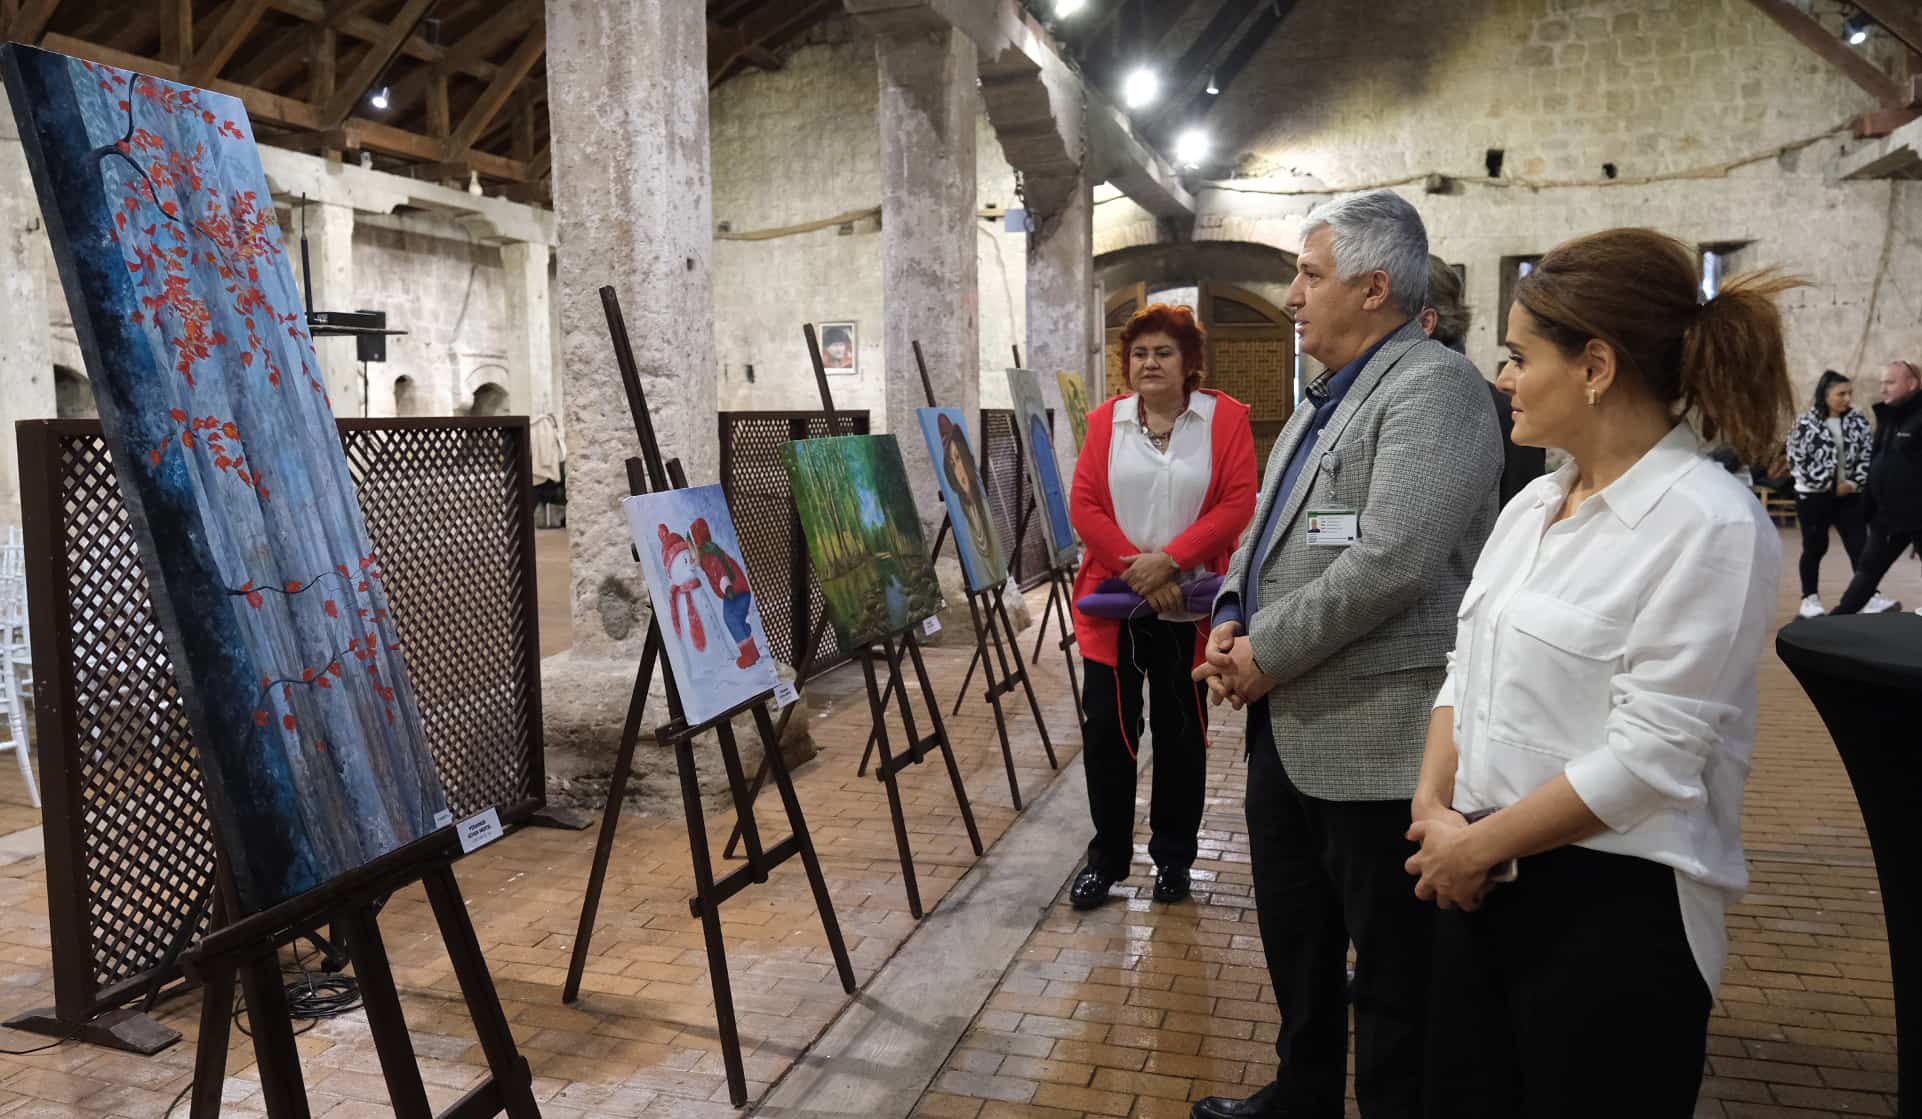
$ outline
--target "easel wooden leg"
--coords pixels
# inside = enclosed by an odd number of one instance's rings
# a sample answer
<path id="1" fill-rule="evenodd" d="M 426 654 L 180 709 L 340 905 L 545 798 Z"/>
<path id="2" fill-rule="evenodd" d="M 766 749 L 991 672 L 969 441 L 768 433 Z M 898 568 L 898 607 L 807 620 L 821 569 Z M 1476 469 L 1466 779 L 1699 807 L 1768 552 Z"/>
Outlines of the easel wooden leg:
<path id="1" fill-rule="evenodd" d="M 1041 614 L 1040 624 L 1037 629 L 1037 644 L 1029 664 L 1038 664 L 1044 645 L 1048 623 L 1056 608 L 1060 589 L 1056 571 L 1050 569 L 1050 592 Z"/>
<path id="2" fill-rule="evenodd" d="M 700 791 L 691 741 L 685 736 L 676 743 L 676 756 L 696 885 L 696 897 L 691 906 L 702 923 L 718 1028 L 730 1100 L 738 1108 L 747 1102 L 746 1084 L 719 914 Z M 746 829 L 751 853 L 758 850 L 758 836 Z"/>
<path id="3" fill-rule="evenodd" d="M 429 871 L 422 879 L 493 1079 L 469 1094 L 492 1093 L 500 1106 L 483 1114 L 494 1115 L 503 1109 L 510 1119 L 540 1119 L 540 1111 L 531 1091 L 531 1070 L 517 1049 L 464 902 L 450 866 L 444 864 Z"/>
<path id="4" fill-rule="evenodd" d="M 749 863 L 756 883 L 765 883 L 768 879 L 767 862 L 754 812 L 753 801 L 749 794 L 731 723 L 723 720 L 715 727 L 733 802 L 736 809 L 736 826 L 746 843 Z M 774 751 L 778 755 L 778 748 L 770 746 Z"/>
<path id="5" fill-rule="evenodd" d="M 603 816 L 562 998 L 564 1002 L 573 1002 L 578 998 L 595 921 L 635 750 L 639 737 L 644 708 L 660 646 L 658 620 L 651 620 L 628 709 Z"/>
<path id="6" fill-rule="evenodd" d="M 204 984 L 200 1031 L 196 1049 L 190 1119 L 218 1119 L 221 1108 L 234 1002 L 235 974 L 231 967 L 217 967 L 210 972 Z"/>
<path id="7" fill-rule="evenodd" d="M 975 856 L 981 856 L 984 850 L 958 766 L 939 709 L 918 643 L 910 630 L 905 637 L 906 650 L 913 663 L 920 688 L 927 703 L 929 715 L 933 725 L 933 732 L 947 767 L 959 809 Z"/>
<path id="8" fill-rule="evenodd" d="M 397 1119 L 432 1119 L 434 1114 L 426 1094 L 396 990 L 384 944 L 371 908 L 362 908 L 344 916 L 339 923 L 346 938 L 347 951 L 352 960 L 365 1011 Z"/>
<path id="9" fill-rule="evenodd" d="M 874 670 L 872 649 L 863 649 L 858 655 L 861 662 L 873 717 L 880 760 L 876 773 L 886 790 L 910 913 L 918 920 L 923 914 L 911 849 L 896 778 L 896 767 L 885 723 L 887 714 L 882 692 Z"/>
<path id="10" fill-rule="evenodd" d="M 1061 635 L 1058 645 L 1064 655 L 1069 679 L 1076 706 L 1078 722 L 1083 720 L 1084 707 L 1080 680 L 1072 650 L 1077 638 L 1071 620 L 1072 584 L 1069 576 L 1064 569 L 1054 568 L 1049 575 L 1054 588 L 1050 594 L 1049 604 L 1056 610 Z M 1034 662 L 1038 663 L 1041 647 L 1038 641 Z M 1044 631 L 1046 615 L 1044 610 Z"/>
<path id="11" fill-rule="evenodd" d="M 1019 673 L 1019 678 L 1041 737 L 1051 769 L 1058 770 L 1059 766 L 1043 716 L 1028 673 L 1023 668 Z M 993 609 L 1006 636 L 1007 648 L 1013 651 L 1017 666 L 1019 655 L 1017 637 L 1007 612 L 1001 591 L 996 591 Z M 990 627 L 995 626 L 995 620 L 990 618 Z M 997 641 L 997 654 L 1001 648 Z"/>
<path id="12" fill-rule="evenodd" d="M 244 993 L 249 1024 L 253 1038 L 264 1106 L 270 1119 L 311 1119 L 277 953 L 271 951 L 241 966 L 240 980 Z"/>
<path id="13" fill-rule="evenodd" d="M 788 820 L 791 833 L 795 838 L 828 943 L 845 992 L 852 994 L 856 988 L 855 978 L 816 852 L 784 759 L 778 748 L 778 737 L 764 706 L 754 707 L 754 717 L 763 740 L 766 766 L 771 768 Z"/>
<path id="14" fill-rule="evenodd" d="M 866 777 L 868 766 L 876 745 L 876 730 L 871 730 L 860 765 L 857 769 L 857 776 Z M 891 699 L 895 697 L 899 682 L 898 676 L 891 674 L 882 695 L 881 704 L 885 708 Z M 900 697 L 905 703 L 905 694 Z"/>
<path id="15" fill-rule="evenodd" d="M 993 606 L 988 607 L 985 629 L 983 625 L 983 612 L 977 605 L 976 596 L 971 592 L 967 597 L 977 638 L 976 654 L 982 664 L 987 698 L 992 709 L 1011 794 L 1013 806 L 1016 811 L 1022 811 L 1023 804 L 1005 716 L 1001 702 L 1002 687 L 995 677 L 987 650 L 990 639 L 1005 674 L 1006 659 L 1001 643 L 1001 635 L 993 619 Z"/>

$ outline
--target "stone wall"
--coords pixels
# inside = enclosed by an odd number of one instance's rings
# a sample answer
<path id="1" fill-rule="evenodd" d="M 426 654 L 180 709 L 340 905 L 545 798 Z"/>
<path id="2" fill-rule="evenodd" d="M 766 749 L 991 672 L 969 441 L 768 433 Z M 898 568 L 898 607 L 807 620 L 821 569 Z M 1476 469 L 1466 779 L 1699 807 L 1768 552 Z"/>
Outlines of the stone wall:
<path id="1" fill-rule="evenodd" d="M 1868 96 L 1743 0 L 1418 0 L 1381 7 L 1367 36 L 1356 36 L 1339 3 L 1303 2 L 1228 93 L 1212 120 L 1218 146 L 1245 177 L 1219 180 L 1199 192 L 1194 238 L 1248 241 L 1296 250 L 1301 216 L 1317 202 L 1350 190 L 1391 183 L 1423 212 L 1436 253 L 1465 267 L 1472 311 L 1469 355 L 1491 376 L 1500 353 L 1496 330 L 1505 258 L 1540 254 L 1567 237 L 1621 225 L 1652 225 L 1693 243 L 1744 245 L 1731 261 L 1736 269 L 1777 264 L 1815 283 L 1786 297 L 1791 373 L 1807 386 L 1828 366 L 1868 374 L 1891 356 L 1922 356 L 1922 262 L 1912 250 L 1922 226 L 1922 184 L 1834 181 L 1837 160 L 1859 145 L 1843 124 L 1874 106 Z M 1127 248 L 1154 236 L 1137 207 L 1120 199 L 1097 207 L 1097 252 Z M 1503 178 L 1490 183 L 1483 161 L 1493 147 L 1503 150 Z M 1817 15 L 1839 27 L 1842 5 L 1818 0 Z M 1444 194 L 1423 189 L 1429 172 L 1451 177 Z M 1878 34 L 1865 47 L 1874 58 L 1889 51 L 1890 37 Z"/>
<path id="2" fill-rule="evenodd" d="M 836 20 L 772 72 L 749 71 L 712 90 L 710 135 L 716 225 L 715 308 L 721 410 L 818 409 L 818 394 L 801 331 L 802 323 L 854 321 L 858 332 L 858 374 L 833 376 L 830 383 L 837 407 L 868 409 L 875 432 L 886 430 L 881 236 L 880 218 L 868 213 L 847 224 L 760 240 L 740 240 L 738 235 L 811 224 L 837 215 L 876 210 L 882 199 L 877 70 L 872 39 Z M 1025 337 L 1026 235 L 1006 233 L 1003 220 L 984 217 L 979 223 L 980 358 L 983 407 L 1007 406 L 1005 376 L 1011 345 Z M 1017 205 L 1014 176 L 984 115 L 977 125 L 978 204 L 1003 210 Z"/>

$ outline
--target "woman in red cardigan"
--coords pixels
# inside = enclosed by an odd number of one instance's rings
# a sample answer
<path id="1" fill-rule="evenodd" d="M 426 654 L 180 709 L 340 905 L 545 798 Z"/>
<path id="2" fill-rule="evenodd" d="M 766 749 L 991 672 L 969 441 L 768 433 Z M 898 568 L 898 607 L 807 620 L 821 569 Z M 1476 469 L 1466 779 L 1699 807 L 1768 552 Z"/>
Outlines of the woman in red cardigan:
<path id="1" fill-rule="evenodd" d="M 1204 802 L 1206 722 L 1203 691 L 1189 675 L 1202 658 L 1206 619 L 1184 608 L 1183 584 L 1226 569 L 1256 506 L 1257 480 L 1248 406 L 1224 394 L 1198 387 L 1203 378 L 1204 333 L 1189 308 L 1156 303 L 1134 315 L 1120 338 L 1132 394 L 1112 398 L 1091 412 L 1072 484 L 1069 513 L 1086 546 L 1074 593 L 1077 602 L 1107 579 L 1120 577 L 1147 601 L 1137 616 L 1125 621 L 1074 614 L 1085 667 L 1083 757 L 1095 836 L 1070 891 L 1075 909 L 1101 905 L 1112 884 L 1128 876 L 1132 862 L 1137 749 L 1141 734 L 1144 680 L 1152 696 L 1152 736 L 1155 744 L 1149 853 L 1157 868 L 1153 897 L 1172 903 L 1187 897 Z"/>

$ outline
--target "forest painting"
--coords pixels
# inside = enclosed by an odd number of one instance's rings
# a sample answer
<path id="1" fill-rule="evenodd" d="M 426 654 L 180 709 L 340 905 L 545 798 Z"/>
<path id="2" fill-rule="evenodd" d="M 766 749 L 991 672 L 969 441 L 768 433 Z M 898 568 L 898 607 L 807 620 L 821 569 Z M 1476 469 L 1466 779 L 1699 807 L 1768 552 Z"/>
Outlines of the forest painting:
<path id="1" fill-rule="evenodd" d="M 1090 410 L 1089 403 L 1083 379 L 1080 375 L 1069 372 L 1057 372 L 1057 380 L 1078 454 L 1085 445 L 1087 429 L 1087 417 Z"/>
<path id="2" fill-rule="evenodd" d="M 897 442 L 894 435 L 825 437 L 782 444 L 781 452 L 807 543 L 810 559 L 826 600 L 828 617 L 844 649 L 870 645 L 901 632 L 941 610 L 942 598 Z"/>
<path id="3" fill-rule="evenodd" d="M 406 664 L 312 346 L 247 116 L 238 99 L 9 43 L 0 62 L 153 601 L 180 684 L 215 825 L 243 916 L 285 901 L 423 837 L 444 823 L 446 800 L 428 750 Z"/>
<path id="4" fill-rule="evenodd" d="M 775 689 L 779 681 L 758 608 L 742 559 L 743 553 L 721 485 L 629 496 L 622 503 L 640 559 L 686 721 L 691 725 L 702 724 Z"/>

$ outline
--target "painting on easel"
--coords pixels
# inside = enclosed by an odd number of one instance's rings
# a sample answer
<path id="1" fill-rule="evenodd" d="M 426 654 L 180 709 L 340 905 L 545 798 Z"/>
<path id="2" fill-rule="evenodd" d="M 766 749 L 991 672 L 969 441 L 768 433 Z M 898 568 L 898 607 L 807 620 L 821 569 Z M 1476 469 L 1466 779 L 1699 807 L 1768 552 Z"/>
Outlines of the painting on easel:
<path id="1" fill-rule="evenodd" d="M 423 837 L 447 822 L 445 796 L 430 755 L 401 645 L 314 352 L 245 109 L 235 98 L 10 43 L 0 61 L 154 605 L 179 682 L 223 856 L 231 871 L 241 916 L 272 907 Z"/>
<path id="2" fill-rule="evenodd" d="M 1031 370 L 1008 369 L 1011 396 L 1030 480 L 1037 505 L 1036 518 L 1043 528 L 1053 567 L 1072 566 L 1076 556 L 1077 540 L 1069 517 L 1067 488 L 1064 484 L 1056 457 L 1051 423 L 1042 396 L 1038 376 Z"/>
<path id="3" fill-rule="evenodd" d="M 628 496 L 623 505 L 657 616 L 662 619 L 659 628 L 688 724 L 705 723 L 774 689 L 779 682 L 753 591 L 742 561 L 743 553 L 721 485 Z"/>
<path id="4" fill-rule="evenodd" d="M 782 444 L 780 449 L 806 539 L 811 562 L 826 599 L 827 615 L 844 650 L 880 642 L 939 612 L 942 597 L 896 438 L 892 434 L 811 439 Z"/>
<path id="5" fill-rule="evenodd" d="M 917 408 L 917 416 L 940 482 L 940 487 L 969 590 L 979 593 L 1006 582 L 1007 573 L 1000 539 L 976 463 L 960 408 Z"/>
<path id="6" fill-rule="evenodd" d="M 1057 380 L 1075 444 L 1077 454 L 1086 445 L 1087 419 L 1090 409 L 1085 385 L 1080 375 L 1068 372 L 1057 372 Z"/>

